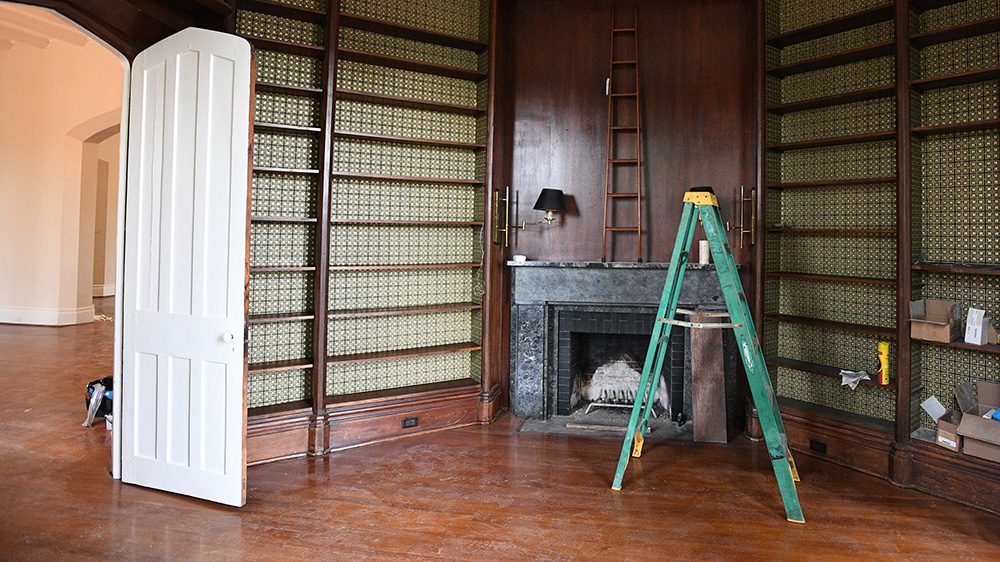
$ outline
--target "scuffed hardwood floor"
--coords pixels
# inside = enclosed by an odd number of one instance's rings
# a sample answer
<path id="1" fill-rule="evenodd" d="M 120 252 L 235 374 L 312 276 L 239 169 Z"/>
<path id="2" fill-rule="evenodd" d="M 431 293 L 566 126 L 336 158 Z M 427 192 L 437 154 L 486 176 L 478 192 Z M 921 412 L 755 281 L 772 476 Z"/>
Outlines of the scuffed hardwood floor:
<path id="1" fill-rule="evenodd" d="M 286 461 L 248 469 L 249 505 L 239 510 L 114 482 L 107 473 L 111 437 L 102 427 L 84 428 L 83 384 L 111 372 L 112 323 L 102 322 L 78 327 L 50 328 L 0 326 L 0 501 L 0 560 L 52 560 L 99 559 L 138 560 L 354 560 L 358 559 L 533 560 L 805 560 L 996 559 L 1000 551 L 1000 518 L 813 459 L 798 458 L 802 481 L 799 490 L 808 523 L 796 526 L 785 521 L 765 449 L 740 438 L 725 446 L 686 443 L 648 444 L 643 458 L 632 462 L 621 494 L 608 489 L 620 443 L 617 438 L 578 438 L 519 433 L 509 415 L 493 426 L 458 429 L 339 453 L 320 459 Z M 110 298 L 97 311 L 110 314 Z"/>

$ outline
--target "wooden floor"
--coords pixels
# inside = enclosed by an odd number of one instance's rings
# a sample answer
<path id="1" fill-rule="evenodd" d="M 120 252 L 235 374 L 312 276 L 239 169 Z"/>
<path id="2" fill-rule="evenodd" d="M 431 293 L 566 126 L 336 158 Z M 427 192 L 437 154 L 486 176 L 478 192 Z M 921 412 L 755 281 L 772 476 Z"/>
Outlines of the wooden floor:
<path id="1" fill-rule="evenodd" d="M 517 422 L 508 416 L 494 426 L 459 429 L 341 453 L 317 460 L 292 460 L 249 469 L 249 504 L 236 510 L 112 481 L 107 472 L 111 436 L 102 427 L 84 428 L 83 384 L 111 372 L 112 323 L 101 322 L 79 327 L 43 328 L 0 326 L 0 432 L 0 559 L 170 559 L 322 560 L 375 559 L 520 560 L 830 559 L 996 560 L 1000 552 L 1000 518 L 809 458 L 798 458 L 803 481 L 799 489 L 807 524 L 786 523 L 764 448 L 740 438 L 726 446 L 679 443 L 649 445 L 642 459 L 632 462 L 621 494 L 608 489 L 620 443 L 614 438 L 559 437 L 516 432 Z M 98 311 L 110 312 L 107 300 Z"/>

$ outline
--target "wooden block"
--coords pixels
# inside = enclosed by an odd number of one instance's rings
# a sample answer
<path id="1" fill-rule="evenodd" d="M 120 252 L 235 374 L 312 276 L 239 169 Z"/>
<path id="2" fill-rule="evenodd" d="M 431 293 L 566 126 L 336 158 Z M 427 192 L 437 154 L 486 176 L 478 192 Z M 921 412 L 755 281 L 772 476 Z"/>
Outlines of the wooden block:
<path id="1" fill-rule="evenodd" d="M 728 443 L 726 400 L 725 367 L 723 348 L 723 332 L 717 329 L 691 329 L 692 406 L 693 440 L 697 442 Z M 708 323 L 727 320 L 698 314 L 691 316 L 691 321 Z"/>

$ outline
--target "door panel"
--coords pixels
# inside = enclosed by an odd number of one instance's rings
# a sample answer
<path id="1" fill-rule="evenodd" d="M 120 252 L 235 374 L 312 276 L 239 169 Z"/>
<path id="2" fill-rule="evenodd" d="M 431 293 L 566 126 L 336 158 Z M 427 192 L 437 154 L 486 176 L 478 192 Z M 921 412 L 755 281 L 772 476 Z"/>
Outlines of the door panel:
<path id="1" fill-rule="evenodd" d="M 189 28 L 151 47 L 136 58 L 133 68 L 128 180 L 127 184 L 123 317 L 122 481 L 239 506 L 245 503 L 245 445 L 246 419 L 244 345 L 249 122 L 251 83 L 251 50 L 248 42 L 235 36 Z"/>

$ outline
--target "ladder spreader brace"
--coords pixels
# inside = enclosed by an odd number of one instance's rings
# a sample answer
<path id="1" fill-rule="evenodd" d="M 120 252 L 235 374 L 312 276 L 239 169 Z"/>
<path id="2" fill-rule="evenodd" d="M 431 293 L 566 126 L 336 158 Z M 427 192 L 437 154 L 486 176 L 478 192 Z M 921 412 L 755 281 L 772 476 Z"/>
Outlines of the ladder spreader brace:
<path id="1" fill-rule="evenodd" d="M 645 361 L 612 486 L 612 490 L 620 490 L 630 456 L 640 457 L 652 409 L 653 397 L 659 381 L 672 325 L 696 328 L 733 329 L 748 380 L 752 398 L 757 410 L 765 441 L 788 521 L 805 523 L 795 486 L 799 478 L 787 441 L 787 437 L 745 294 L 742 288 L 719 208 L 717 198 L 710 187 L 693 188 L 685 194 L 680 223 Z M 701 222 L 707 238 L 727 307 L 728 313 L 715 312 L 699 313 L 720 318 L 728 316 L 732 322 L 705 323 L 681 321 L 674 318 L 678 313 L 689 314 L 693 311 L 678 308 L 679 295 L 698 218 Z"/>

